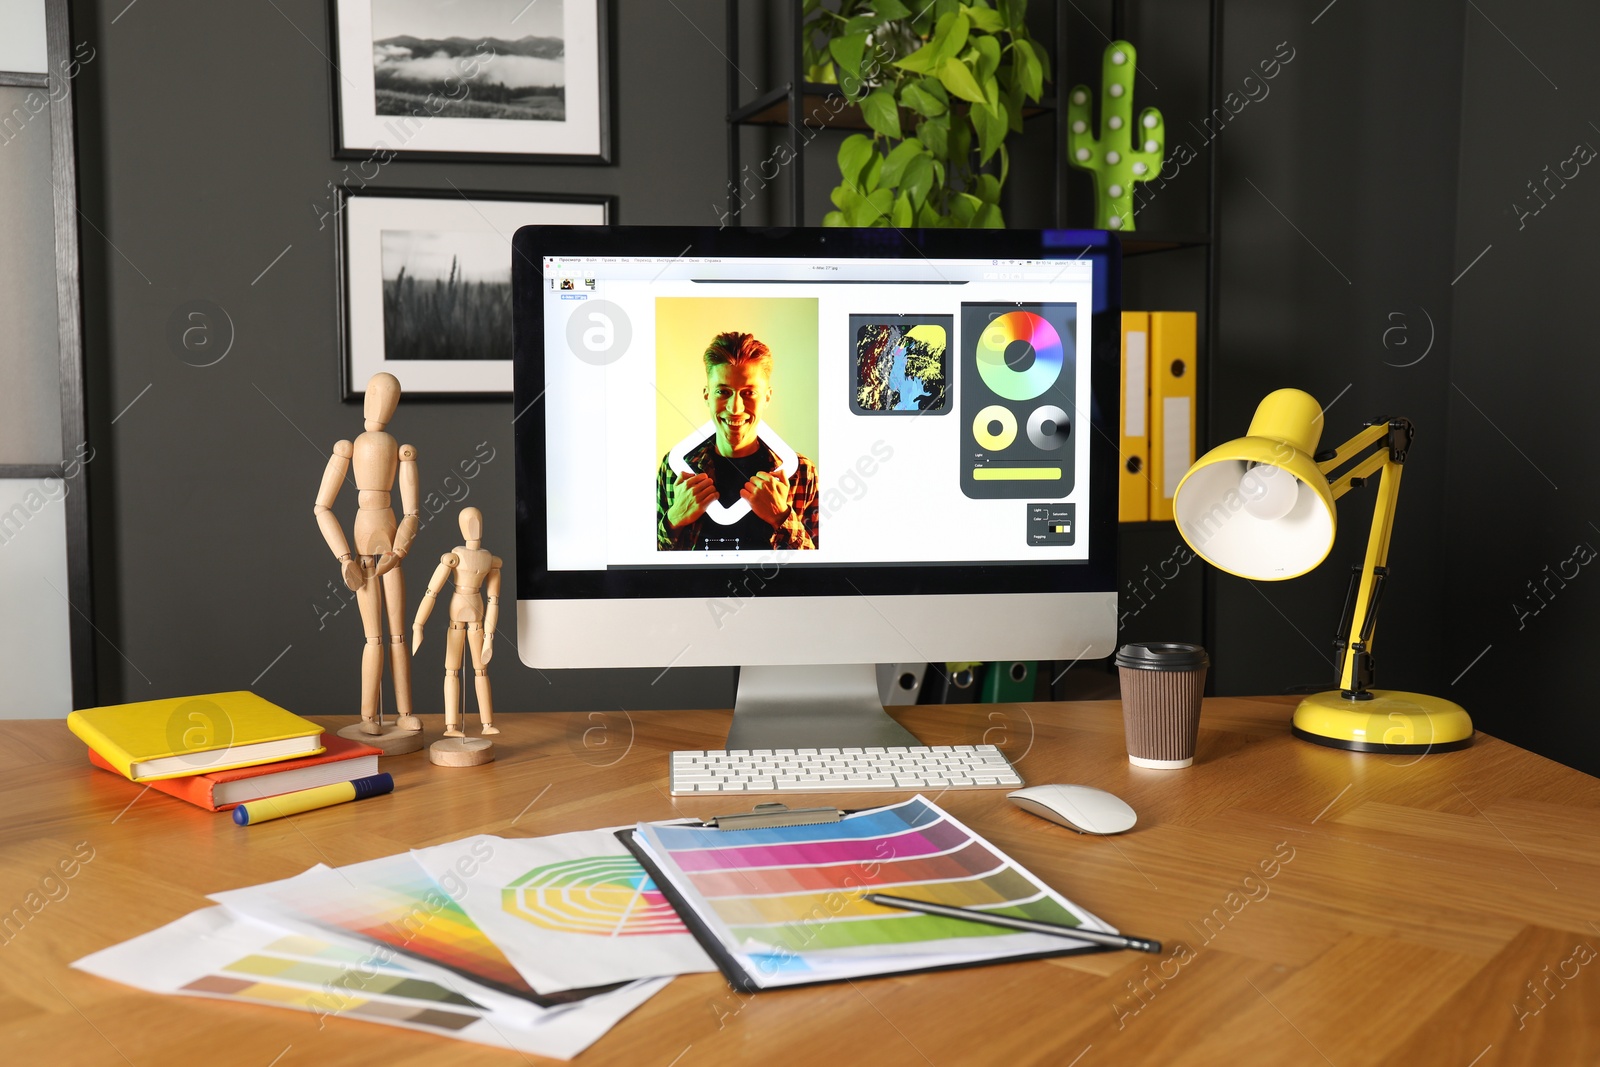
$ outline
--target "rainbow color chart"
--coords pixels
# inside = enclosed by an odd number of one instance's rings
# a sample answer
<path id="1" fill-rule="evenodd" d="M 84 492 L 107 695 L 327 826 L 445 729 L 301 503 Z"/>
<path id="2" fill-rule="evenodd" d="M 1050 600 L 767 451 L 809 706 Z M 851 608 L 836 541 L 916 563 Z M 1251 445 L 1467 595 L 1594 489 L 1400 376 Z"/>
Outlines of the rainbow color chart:
<path id="1" fill-rule="evenodd" d="M 363 940 L 332 933 L 322 937 L 242 917 L 226 907 L 209 907 L 73 962 L 75 969 L 146 991 L 224 1000 L 259 1007 L 285 1008 L 315 1014 L 319 1026 L 346 1019 L 418 1030 L 444 1037 L 565 1060 L 577 1054 L 668 981 L 633 982 L 547 1011 L 464 980 L 433 965 L 408 959 Z M 210 1058 L 228 1061 L 225 1049 L 215 1049 Z M 503 1010 L 496 1001 L 513 1003 L 516 1011 Z"/>
<path id="2" fill-rule="evenodd" d="M 268 943 L 260 951 L 245 954 L 181 985 L 176 991 L 379 1021 L 399 1022 L 428 1029 L 464 1030 L 484 1015 L 488 1009 L 458 992 L 412 973 L 400 965 L 375 961 L 370 952 L 293 934 Z"/>
<path id="3" fill-rule="evenodd" d="M 1081 943 L 882 907 L 860 899 L 863 892 L 882 892 L 1066 925 L 1110 929 L 1098 919 L 1072 904 L 924 797 L 897 805 L 854 814 L 834 823 L 741 831 L 643 824 L 637 830 L 647 854 L 729 952 L 737 956 L 781 958 L 783 973 L 804 975 L 845 965 L 877 962 L 871 973 L 1055 951 Z M 897 961 L 899 968 L 883 967 L 885 960 Z"/>
<path id="4" fill-rule="evenodd" d="M 559 861 L 536 868 L 505 887 L 502 893 L 504 910 L 536 925 L 553 930 L 606 937 L 615 937 L 687 932 L 673 908 L 636 860 L 628 856 L 600 856 Z"/>
<path id="5" fill-rule="evenodd" d="M 293 878 L 248 889 L 211 895 L 213 900 L 265 921 L 331 929 L 381 943 L 435 964 L 489 988 L 545 1007 L 573 999 L 573 994 L 540 994 L 526 981 L 501 950 L 410 856 L 402 855 L 334 869 L 319 866 Z"/>

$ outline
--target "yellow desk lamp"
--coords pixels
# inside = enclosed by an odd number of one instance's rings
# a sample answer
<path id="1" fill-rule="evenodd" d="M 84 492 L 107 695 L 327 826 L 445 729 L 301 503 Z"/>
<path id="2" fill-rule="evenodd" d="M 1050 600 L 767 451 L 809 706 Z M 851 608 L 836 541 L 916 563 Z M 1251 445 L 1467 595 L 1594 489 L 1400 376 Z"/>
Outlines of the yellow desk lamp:
<path id="1" fill-rule="evenodd" d="M 1323 417 L 1319 403 L 1303 390 L 1280 389 L 1263 398 L 1245 436 L 1211 450 L 1190 467 L 1175 492 L 1174 509 L 1178 531 L 1197 554 L 1217 568 L 1247 579 L 1275 581 L 1298 577 L 1320 564 L 1333 546 L 1336 524 L 1335 501 L 1377 473 L 1377 496 L 1364 565 L 1353 573 L 1335 645 L 1340 659 L 1339 688 L 1306 697 L 1295 710 L 1293 732 L 1302 739 L 1334 748 L 1391 753 L 1439 752 L 1466 747 L 1474 730 L 1469 716 L 1458 704 L 1429 695 L 1370 689 L 1373 673 L 1372 645 L 1378 607 L 1388 577 L 1387 558 L 1401 471 L 1415 430 L 1407 418 L 1376 420 L 1336 449 L 1317 453 Z M 1329 475 L 1365 452 L 1354 465 L 1330 483 Z"/>

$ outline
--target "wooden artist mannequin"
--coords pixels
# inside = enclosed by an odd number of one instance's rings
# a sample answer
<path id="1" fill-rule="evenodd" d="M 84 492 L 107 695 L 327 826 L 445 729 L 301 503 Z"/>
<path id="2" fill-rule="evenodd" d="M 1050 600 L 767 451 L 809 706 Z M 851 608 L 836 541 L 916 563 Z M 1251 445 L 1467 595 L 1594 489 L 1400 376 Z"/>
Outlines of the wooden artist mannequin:
<path id="1" fill-rule="evenodd" d="M 444 689 L 445 738 L 462 738 L 462 692 L 459 679 L 464 643 L 470 651 L 474 671 L 477 706 L 483 735 L 499 734 L 493 723 L 492 695 L 486 669 L 492 655 L 493 639 L 498 619 L 502 560 L 482 548 L 482 513 L 477 507 L 466 507 L 459 513 L 459 526 L 466 543 L 443 556 L 422 596 L 414 622 L 412 654 L 421 647 L 424 625 L 431 612 L 435 598 L 453 573 L 455 588 L 450 602 Z"/>
<path id="2" fill-rule="evenodd" d="M 400 445 L 383 429 L 395 413 L 401 394 L 400 382 L 392 375 L 378 372 L 367 383 L 364 405 L 365 431 L 352 442 L 336 441 L 322 479 L 314 510 L 322 535 L 340 564 L 345 584 L 355 591 L 365 636 L 361 676 L 360 733 L 367 735 L 383 735 L 381 692 L 383 661 L 382 616 L 387 615 L 390 660 L 400 731 L 421 731 L 421 721 L 412 713 L 410 659 L 404 640 L 405 590 L 400 564 L 408 552 L 419 525 L 419 477 L 414 446 Z M 353 528 L 354 554 L 332 509 L 347 474 L 353 470 L 359 506 Z M 391 490 L 398 475 L 404 518 L 397 524 L 391 505 Z"/>

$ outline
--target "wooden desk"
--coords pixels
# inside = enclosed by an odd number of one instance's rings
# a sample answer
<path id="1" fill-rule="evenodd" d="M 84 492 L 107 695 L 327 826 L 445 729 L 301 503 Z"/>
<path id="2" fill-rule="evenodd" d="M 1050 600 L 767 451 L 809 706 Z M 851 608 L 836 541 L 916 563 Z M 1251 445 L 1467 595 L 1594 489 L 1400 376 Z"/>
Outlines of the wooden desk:
<path id="1" fill-rule="evenodd" d="M 872 1064 L 1079 1064 L 1590 1065 L 1600 1054 L 1600 782 L 1483 734 L 1465 751 L 1416 759 L 1342 753 L 1291 739 L 1285 699 L 1208 700 L 1196 765 L 1187 771 L 1140 771 L 1126 763 L 1116 702 L 907 709 L 900 717 L 928 743 L 1000 743 L 1029 782 L 1076 781 L 1112 790 L 1137 808 L 1140 825 L 1120 838 L 1081 837 L 1020 812 L 997 791 L 945 793 L 939 802 L 1066 894 L 1129 932 L 1168 942 L 1163 957 L 1122 952 L 740 996 L 713 974 L 679 978 L 585 1053 L 579 1064 Z M 719 745 L 728 712 L 501 715 L 500 761 L 481 769 L 439 770 L 417 755 L 386 759 L 397 793 L 247 829 L 88 767 L 81 746 L 60 721 L 0 724 L 0 909 L 47 901 L 40 883 L 84 841 L 94 856 L 18 929 L 14 914 L 0 956 L 0 1056 L 15 1064 L 329 1064 L 516 1063 L 515 1054 L 362 1023 L 290 1012 L 137 992 L 66 968 L 71 960 L 207 905 L 204 894 L 290 876 L 317 862 L 342 865 L 478 833 L 537 835 L 684 815 L 706 816 L 749 804 L 666 795 L 667 752 Z"/>

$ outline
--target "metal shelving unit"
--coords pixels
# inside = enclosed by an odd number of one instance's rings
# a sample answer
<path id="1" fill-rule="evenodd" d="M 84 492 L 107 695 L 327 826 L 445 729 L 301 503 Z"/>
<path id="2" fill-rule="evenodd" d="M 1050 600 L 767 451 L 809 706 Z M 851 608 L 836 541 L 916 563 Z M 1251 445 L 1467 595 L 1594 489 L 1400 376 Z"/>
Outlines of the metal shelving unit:
<path id="1" fill-rule="evenodd" d="M 741 130 L 747 127 L 788 128 L 792 164 L 787 167 L 790 225 L 806 225 L 804 167 L 807 132 L 822 129 L 867 130 L 858 107 L 829 107 L 843 99 L 838 86 L 806 82 L 802 55 L 803 14 L 800 0 L 791 0 L 787 80 L 747 101 L 741 100 L 739 0 L 727 0 L 725 30 L 728 180 L 728 223 L 741 224 Z M 1218 153 L 1213 145 L 1207 158 L 1204 228 L 1197 232 L 1132 231 L 1121 238 L 1125 258 L 1205 248 L 1203 334 L 1199 339 L 1200 375 L 1197 385 L 1196 439 L 1199 452 L 1209 437 L 1213 411 L 1212 381 L 1218 337 L 1218 283 L 1220 243 L 1218 201 Z M 1058 8 L 1053 51 L 1057 96 L 1026 108 L 1024 118 L 1034 124 L 1051 115 L 1055 148 L 1053 225 L 1065 228 L 1071 221 L 1066 143 L 1066 109 L 1057 105 L 1068 81 L 1061 68 L 1068 49 L 1068 18 L 1073 8 Z M 1222 0 L 1207 0 L 1206 115 L 1214 114 L 1221 99 Z M 1215 572 L 1202 570 L 1199 612 L 1201 642 L 1210 647 L 1215 629 Z M 1119 544 L 1123 575 L 1130 574 L 1129 555 L 1144 556 L 1155 524 L 1129 524 Z M 1112 0 L 1109 40 L 1125 38 L 1130 10 L 1138 0 Z"/>

